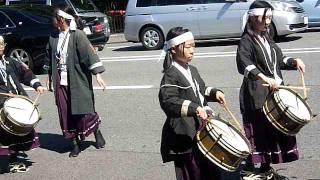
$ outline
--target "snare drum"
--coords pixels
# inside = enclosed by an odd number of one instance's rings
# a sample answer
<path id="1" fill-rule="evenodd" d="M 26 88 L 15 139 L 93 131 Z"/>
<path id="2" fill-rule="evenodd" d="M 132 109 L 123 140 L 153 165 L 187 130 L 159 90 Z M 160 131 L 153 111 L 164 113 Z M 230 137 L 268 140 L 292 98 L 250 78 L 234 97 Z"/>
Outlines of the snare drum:
<path id="1" fill-rule="evenodd" d="M 236 128 L 232 125 L 226 121 L 218 117 L 213 117 L 206 125 L 202 130 L 197 133 L 196 137 L 198 146 L 201 152 L 212 162 L 221 168 L 227 171 L 231 172 L 236 170 L 242 161 L 246 159 L 250 153 L 250 143 L 242 133 Z"/>
<path id="2" fill-rule="evenodd" d="M 266 101 L 263 107 L 263 110 L 267 118 L 272 124 L 278 130 L 287 135 L 296 135 L 300 130 L 303 126 L 310 122 L 312 115 L 311 109 L 307 103 L 299 94 L 294 91 L 290 89 L 286 89 L 280 88 L 279 90 L 274 92 L 274 93 L 267 97 Z"/>
<path id="3" fill-rule="evenodd" d="M 24 136 L 30 133 L 34 128 L 40 119 L 40 115 L 39 110 L 36 106 L 34 106 L 32 101 L 26 97 L 22 97 L 18 96 L 20 97 L 13 97 L 6 100 L 4 104 L 2 109 L 0 111 L 0 126 L 6 131 L 11 134 L 19 136 Z"/>

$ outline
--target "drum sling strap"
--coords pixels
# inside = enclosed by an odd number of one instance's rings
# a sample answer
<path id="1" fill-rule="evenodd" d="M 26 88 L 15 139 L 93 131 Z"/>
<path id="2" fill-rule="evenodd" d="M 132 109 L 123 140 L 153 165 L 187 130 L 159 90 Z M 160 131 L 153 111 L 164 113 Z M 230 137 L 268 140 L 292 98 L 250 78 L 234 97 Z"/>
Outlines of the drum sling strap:
<path id="1" fill-rule="evenodd" d="M 2 79 L 7 87 L 8 87 L 9 92 L 11 93 L 11 89 L 15 89 L 13 90 L 15 91 L 17 95 L 18 93 L 17 88 L 11 76 L 9 74 L 8 76 L 6 65 L 9 62 L 5 60 L 3 56 L 1 61 L 0 59 L 0 72 Z M 9 83 L 8 85 L 8 81 L 9 79 Z M 12 86 L 12 88 L 9 87 Z"/>

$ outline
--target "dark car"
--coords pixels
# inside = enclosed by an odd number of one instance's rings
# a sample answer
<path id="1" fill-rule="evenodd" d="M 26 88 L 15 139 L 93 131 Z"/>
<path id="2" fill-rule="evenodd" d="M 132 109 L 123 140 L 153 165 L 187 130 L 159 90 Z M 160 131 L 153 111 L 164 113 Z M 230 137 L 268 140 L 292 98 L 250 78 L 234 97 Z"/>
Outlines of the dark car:
<path id="1" fill-rule="evenodd" d="M 74 12 L 77 16 L 81 18 L 84 26 L 83 30 L 87 35 L 88 38 L 93 46 L 98 47 L 98 50 L 102 50 L 109 39 L 110 33 L 110 29 L 107 16 L 99 11 L 92 1 L 90 0 L 34 0 L 6 0 L 6 5 L 15 4 L 37 4 L 50 5 L 54 7 L 58 7 L 62 5 L 68 5 Z"/>
<path id="2" fill-rule="evenodd" d="M 50 21 L 52 16 L 53 10 L 50 6 L 40 5 L 12 5 L 8 6 L 0 6 L 0 35 L 4 35 L 7 45 L 5 54 L 16 60 L 21 61 L 25 63 L 37 74 L 42 73 L 43 69 L 43 65 L 46 60 L 46 45 L 49 39 L 49 35 L 51 34 L 53 29 L 50 25 Z"/>
<path id="3" fill-rule="evenodd" d="M 99 11 L 92 1 L 90 0 L 51 0 L 51 5 L 54 6 L 58 6 L 62 4 L 66 4 L 70 6 L 73 10 L 77 16 L 81 18 L 84 25 L 84 31 L 87 35 L 88 38 L 93 46 L 98 47 L 98 50 L 102 50 L 109 39 L 110 33 L 110 29 L 107 16 Z"/>

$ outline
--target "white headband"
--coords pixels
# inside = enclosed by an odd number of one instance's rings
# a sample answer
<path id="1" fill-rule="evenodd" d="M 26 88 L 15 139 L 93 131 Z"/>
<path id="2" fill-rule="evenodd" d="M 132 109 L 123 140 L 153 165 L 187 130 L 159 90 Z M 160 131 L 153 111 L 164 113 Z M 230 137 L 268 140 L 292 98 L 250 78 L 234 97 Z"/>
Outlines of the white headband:
<path id="1" fill-rule="evenodd" d="M 270 16 L 272 15 L 272 11 L 271 8 L 255 8 L 254 9 L 250 9 L 248 12 L 249 16 L 261 16 L 265 15 L 266 16 Z M 265 11 L 266 9 L 267 9 L 266 14 Z"/>
<path id="2" fill-rule="evenodd" d="M 0 42 L 4 42 L 4 40 L 3 36 L 0 35 Z"/>
<path id="3" fill-rule="evenodd" d="M 242 18 L 242 25 L 241 29 L 243 33 L 244 30 L 249 16 L 263 16 L 266 8 L 254 8 L 249 10 L 245 13 L 244 14 Z M 264 15 L 269 16 L 273 15 L 272 14 L 272 12 L 271 8 L 267 8 L 266 14 Z"/>
<path id="4" fill-rule="evenodd" d="M 194 38 L 193 34 L 191 34 L 193 33 L 189 31 L 187 32 L 182 34 L 165 42 L 165 43 L 159 58 L 158 61 L 160 61 L 164 55 L 168 52 L 169 49 L 185 42 L 189 40 L 193 40 Z"/>
<path id="5" fill-rule="evenodd" d="M 57 15 L 58 15 L 66 19 L 72 20 L 70 22 L 70 30 L 76 30 L 77 28 L 77 26 L 75 20 L 73 16 L 61 10 L 58 10 Z"/>

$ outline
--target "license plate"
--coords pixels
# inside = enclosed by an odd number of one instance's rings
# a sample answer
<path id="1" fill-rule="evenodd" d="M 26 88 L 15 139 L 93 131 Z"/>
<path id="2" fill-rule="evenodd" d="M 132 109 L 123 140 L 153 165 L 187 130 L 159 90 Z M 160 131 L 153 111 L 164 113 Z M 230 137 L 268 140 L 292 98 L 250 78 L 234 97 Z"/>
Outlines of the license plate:
<path id="1" fill-rule="evenodd" d="M 92 33 L 89 27 L 84 27 L 83 32 L 84 30 L 85 34 L 89 35 L 92 34 Z"/>
<path id="2" fill-rule="evenodd" d="M 308 17 L 304 17 L 304 24 L 308 24 Z"/>

